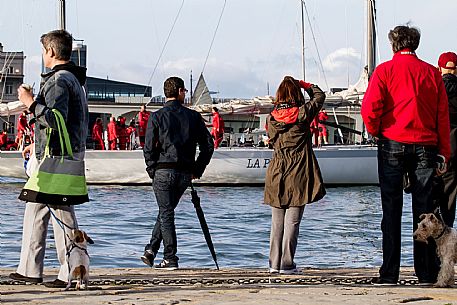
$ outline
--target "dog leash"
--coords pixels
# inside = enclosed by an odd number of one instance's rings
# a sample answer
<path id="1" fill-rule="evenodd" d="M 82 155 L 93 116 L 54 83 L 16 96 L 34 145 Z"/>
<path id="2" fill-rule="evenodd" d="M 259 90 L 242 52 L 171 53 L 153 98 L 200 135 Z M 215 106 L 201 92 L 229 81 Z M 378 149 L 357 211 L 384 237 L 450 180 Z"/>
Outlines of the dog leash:
<path id="1" fill-rule="evenodd" d="M 47 203 L 46 206 L 48 209 L 50 213 L 54 218 L 59 225 L 63 230 L 64 232 L 70 240 L 72 240 L 71 239 L 67 233 L 66 234 L 65 227 L 71 230 L 73 230 L 76 228 L 73 228 L 66 224 L 56 216 L 54 212 L 51 209 Z"/>
<path id="2" fill-rule="evenodd" d="M 434 211 L 434 214 L 439 216 L 439 220 L 443 223 L 444 227 L 441 233 L 434 239 L 437 240 L 443 236 L 446 231 L 448 227 L 446 224 L 442 215 L 441 208 L 439 205 Z"/>
<path id="3" fill-rule="evenodd" d="M 54 212 L 51 209 L 48 204 L 45 204 L 48 209 L 50 213 L 54 218 L 58 224 L 62 229 L 67 238 L 71 241 L 70 249 L 66 252 L 68 272 L 70 275 L 71 269 L 71 268 L 69 260 L 70 255 L 72 250 L 76 247 L 82 249 L 89 257 L 87 250 L 80 247 L 75 244 L 75 243 L 68 234 L 65 229 L 66 226 L 69 230 L 73 230 L 75 229 L 66 224 L 56 216 Z M 66 238 L 64 238 L 65 246 L 66 250 L 67 248 L 67 242 Z"/>

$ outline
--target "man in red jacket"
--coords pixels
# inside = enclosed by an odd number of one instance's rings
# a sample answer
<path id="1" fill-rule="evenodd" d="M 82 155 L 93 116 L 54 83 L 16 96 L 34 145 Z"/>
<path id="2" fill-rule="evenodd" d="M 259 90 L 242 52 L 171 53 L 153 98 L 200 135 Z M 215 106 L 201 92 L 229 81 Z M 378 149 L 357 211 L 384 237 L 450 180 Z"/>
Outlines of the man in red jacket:
<path id="1" fill-rule="evenodd" d="M 28 112 L 27 111 L 23 111 L 20 115 L 17 122 L 17 131 L 18 131 L 15 142 L 17 143 L 18 147 L 19 150 L 21 146 L 25 135 L 27 135 L 27 134 L 30 129 L 30 127 L 28 123 L 27 116 Z"/>
<path id="2" fill-rule="evenodd" d="M 213 117 L 212 120 L 212 126 L 211 135 L 213 136 L 214 140 L 214 148 L 217 149 L 222 141 L 223 140 L 224 128 L 224 122 L 218 111 L 218 107 L 213 107 L 212 110 Z"/>
<path id="3" fill-rule="evenodd" d="M 318 145 L 321 146 L 322 146 L 322 142 L 327 145 L 328 143 L 328 131 L 326 125 L 324 124 L 328 119 L 328 115 L 325 109 L 321 109 L 321 110 L 318 115 L 318 128 L 319 132 L 318 139 L 319 137 Z"/>
<path id="4" fill-rule="evenodd" d="M 435 204 L 432 194 L 435 176 L 443 174 L 446 170 L 446 163 L 450 155 L 449 118 L 446 91 L 439 71 L 431 65 L 419 59 L 415 52 L 420 42 L 420 33 L 418 29 L 407 26 L 396 26 L 388 35 L 394 53 L 393 59 L 379 65 L 372 74 L 362 105 L 362 115 L 368 131 L 373 136 L 378 139 L 378 167 L 383 215 L 381 226 L 383 237 L 383 263 L 379 272 L 380 276 L 372 280 L 373 284 L 396 284 L 399 276 L 401 245 L 401 221 L 403 201 L 403 178 L 406 173 L 411 184 L 413 219 L 413 230 L 416 230 L 420 214 L 433 212 Z M 420 283 L 435 283 L 439 269 L 439 261 L 436 254 L 436 244 L 432 241 L 427 244 L 414 241 L 414 263 L 415 273 Z"/>
<path id="5" fill-rule="evenodd" d="M 138 114 L 138 122 L 140 143 L 141 147 L 144 147 L 145 137 L 145 135 L 149 118 L 150 114 L 150 112 L 146 110 L 146 105 L 142 105 Z"/>
<path id="6" fill-rule="evenodd" d="M 94 143 L 94 149 L 100 150 L 104 150 L 105 149 L 104 145 L 103 136 L 103 127 L 102 120 L 101 118 L 97 118 L 92 130 L 92 139 Z"/>
<path id="7" fill-rule="evenodd" d="M 110 119 L 110 122 L 109 122 L 107 127 L 108 131 L 108 136 L 109 150 L 116 150 L 117 148 L 118 134 L 117 132 L 116 119 L 113 115 Z"/>

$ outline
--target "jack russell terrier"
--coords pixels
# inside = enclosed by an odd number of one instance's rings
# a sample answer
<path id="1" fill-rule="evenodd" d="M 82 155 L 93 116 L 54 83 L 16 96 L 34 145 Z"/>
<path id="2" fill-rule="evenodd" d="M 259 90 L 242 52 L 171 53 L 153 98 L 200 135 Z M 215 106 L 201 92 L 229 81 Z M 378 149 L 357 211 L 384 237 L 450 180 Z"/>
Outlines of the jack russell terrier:
<path id="1" fill-rule="evenodd" d="M 67 256 L 69 267 L 70 272 L 68 278 L 68 283 L 65 290 L 68 290 L 71 286 L 72 280 L 77 280 L 76 286 L 76 290 L 87 289 L 89 276 L 89 263 L 90 259 L 89 255 L 87 251 L 87 243 L 92 244 L 94 243 L 92 239 L 83 231 L 75 228 L 72 232 L 73 237 L 69 246 L 67 250 Z"/>

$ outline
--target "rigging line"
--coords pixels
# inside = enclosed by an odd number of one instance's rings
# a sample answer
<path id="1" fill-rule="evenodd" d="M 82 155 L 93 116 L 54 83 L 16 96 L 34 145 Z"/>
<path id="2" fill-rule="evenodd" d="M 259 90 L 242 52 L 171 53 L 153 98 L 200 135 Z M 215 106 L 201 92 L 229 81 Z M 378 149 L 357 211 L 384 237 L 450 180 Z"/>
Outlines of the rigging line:
<path id="1" fill-rule="evenodd" d="M 224 0 L 224 4 L 220 14 L 218 22 L 214 33 L 212 39 L 206 58 L 202 69 L 201 75 L 203 75 L 203 73 L 205 69 L 211 50 L 220 24 L 226 5 L 226 1 L 228 0 Z M 198 103 L 206 91 L 210 92 L 205 81 L 204 86 L 205 86 L 201 93 L 196 100 L 195 104 L 199 104 Z"/>
<path id="2" fill-rule="evenodd" d="M 146 86 L 144 94 L 146 94 L 147 90 L 147 88 L 150 84 L 158 66 L 163 54 L 168 42 L 170 38 L 174 28 L 176 24 L 180 14 L 184 5 L 184 1 L 186 0 L 182 0 L 181 6 L 180 7 L 177 13 L 171 28 L 169 32 L 167 37 L 160 54 L 155 65 L 152 73 Z"/>
<path id="3" fill-rule="evenodd" d="M 346 0 L 345 7 L 345 13 L 346 31 L 345 35 L 346 45 L 346 55 L 348 59 L 349 59 L 349 39 L 348 35 L 349 29 L 348 15 L 347 8 L 348 5 L 347 0 Z M 346 60 L 347 78 L 347 87 L 348 89 L 350 84 L 349 73 L 349 60 L 347 60 Z"/>
<path id="4" fill-rule="evenodd" d="M 317 42 L 314 33 L 314 32 L 309 15 L 306 4 L 304 0 L 302 0 L 302 3 L 305 9 L 306 14 L 307 18 L 310 28 L 311 33 L 313 38 L 314 46 L 315 44 L 316 51 L 321 67 L 325 83 L 327 87 L 328 90 L 329 88 L 327 80 L 323 66 L 322 61 L 319 50 L 318 51 Z"/>
<path id="5" fill-rule="evenodd" d="M 79 20 L 78 7 L 78 1 L 75 1 L 76 18 L 76 26 L 78 37 L 80 34 Z"/>
<path id="6" fill-rule="evenodd" d="M 217 33 L 222 17 L 225 9 L 227 0 L 224 0 L 224 4 L 220 15 L 219 18 L 215 31 L 213 35 L 213 36 L 208 52 L 203 66 L 202 71 L 201 73 L 203 74 L 205 68 L 209 57 L 210 53 L 211 50 Z"/>

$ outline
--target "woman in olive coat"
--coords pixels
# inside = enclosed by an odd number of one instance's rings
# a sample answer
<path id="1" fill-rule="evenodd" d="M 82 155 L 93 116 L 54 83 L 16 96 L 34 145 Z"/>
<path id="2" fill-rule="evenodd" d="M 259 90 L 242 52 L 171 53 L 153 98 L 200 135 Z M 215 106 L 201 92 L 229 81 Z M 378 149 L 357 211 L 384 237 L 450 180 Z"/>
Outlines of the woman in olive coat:
<path id="1" fill-rule="evenodd" d="M 312 149 L 312 135 L 310 131 L 310 124 L 319 112 L 325 100 L 325 94 L 318 86 L 286 76 L 279 86 L 276 95 L 275 106 L 267 120 L 269 143 L 274 147 L 274 154 L 267 171 L 265 185 L 264 202 L 272 207 L 272 221 L 270 239 L 269 273 L 291 274 L 298 273 L 294 260 L 299 232 L 299 228 L 305 205 L 320 200 L 326 194 L 318 163 Z M 301 88 L 305 90 L 311 98 L 306 104 Z"/>

